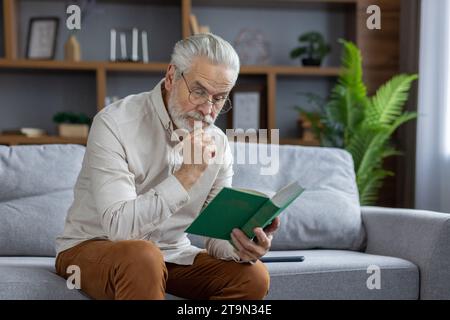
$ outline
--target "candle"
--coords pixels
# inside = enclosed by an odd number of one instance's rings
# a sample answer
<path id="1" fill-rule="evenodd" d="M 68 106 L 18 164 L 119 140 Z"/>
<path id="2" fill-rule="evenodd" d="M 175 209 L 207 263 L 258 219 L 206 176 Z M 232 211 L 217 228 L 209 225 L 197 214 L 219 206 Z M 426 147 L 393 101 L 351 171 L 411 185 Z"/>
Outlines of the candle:
<path id="1" fill-rule="evenodd" d="M 138 61 L 138 30 L 137 28 L 133 28 L 132 31 L 132 60 L 134 61 Z"/>
<path id="2" fill-rule="evenodd" d="M 147 33 L 146 31 L 142 31 L 141 35 L 143 56 L 143 61 L 144 63 L 148 63 L 148 46 Z"/>
<path id="3" fill-rule="evenodd" d="M 116 31 L 115 29 L 111 29 L 110 48 L 110 60 L 112 61 L 116 61 Z"/>
<path id="4" fill-rule="evenodd" d="M 121 56 L 122 60 L 126 60 L 127 59 L 126 44 L 126 37 L 124 33 L 122 33 L 124 32 L 120 33 L 120 38 L 121 52 Z"/>

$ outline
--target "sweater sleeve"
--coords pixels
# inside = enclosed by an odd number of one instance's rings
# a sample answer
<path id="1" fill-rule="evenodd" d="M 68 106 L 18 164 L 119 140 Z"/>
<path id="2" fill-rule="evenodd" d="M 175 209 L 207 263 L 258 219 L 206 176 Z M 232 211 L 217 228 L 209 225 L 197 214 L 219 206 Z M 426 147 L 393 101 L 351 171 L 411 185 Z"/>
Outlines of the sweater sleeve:
<path id="1" fill-rule="evenodd" d="M 87 160 L 91 178 L 91 190 L 103 229 L 112 241 L 132 239 L 137 239 L 150 232 L 186 204 L 189 200 L 189 195 L 178 180 L 172 174 L 144 194 L 137 195 L 134 178 L 134 174 L 130 172 L 124 148 L 121 142 L 119 129 L 115 122 L 105 114 L 98 114 L 93 121 L 87 145 Z"/>

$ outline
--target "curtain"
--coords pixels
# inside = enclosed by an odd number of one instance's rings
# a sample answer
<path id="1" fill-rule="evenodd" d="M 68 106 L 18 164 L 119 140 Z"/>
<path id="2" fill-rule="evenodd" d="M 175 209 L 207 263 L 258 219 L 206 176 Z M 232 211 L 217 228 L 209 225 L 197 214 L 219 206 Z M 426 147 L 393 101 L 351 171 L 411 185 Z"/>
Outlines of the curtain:
<path id="1" fill-rule="evenodd" d="M 450 213 L 450 82 L 450 0 L 422 0 L 421 7 L 420 53 L 419 72 L 419 84 L 417 136 L 415 204 L 416 208 L 439 211 Z"/>

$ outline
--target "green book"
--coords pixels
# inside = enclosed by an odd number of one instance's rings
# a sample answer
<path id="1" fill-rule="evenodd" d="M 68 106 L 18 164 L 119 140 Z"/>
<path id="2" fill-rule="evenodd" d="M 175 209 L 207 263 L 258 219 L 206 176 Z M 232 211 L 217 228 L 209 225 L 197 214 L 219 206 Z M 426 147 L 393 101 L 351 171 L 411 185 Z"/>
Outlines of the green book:
<path id="1" fill-rule="evenodd" d="M 297 181 L 296 181 L 284 187 L 277 192 L 272 196 L 257 191 L 234 188 L 223 188 L 213 200 L 203 209 L 199 215 L 185 231 L 187 233 L 227 240 L 231 240 L 230 234 L 234 228 L 239 228 L 252 240 L 255 236 L 253 230 L 257 227 L 265 227 L 304 191 Z"/>

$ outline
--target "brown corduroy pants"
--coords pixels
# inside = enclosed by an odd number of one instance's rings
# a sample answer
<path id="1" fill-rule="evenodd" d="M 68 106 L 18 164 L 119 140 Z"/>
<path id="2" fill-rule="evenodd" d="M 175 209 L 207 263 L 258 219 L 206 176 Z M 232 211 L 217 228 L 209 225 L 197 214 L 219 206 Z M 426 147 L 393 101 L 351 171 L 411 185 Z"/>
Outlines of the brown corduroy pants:
<path id="1" fill-rule="evenodd" d="M 263 263 L 259 261 L 253 264 L 219 260 L 203 252 L 197 255 L 193 264 L 187 266 L 164 262 L 162 252 L 151 241 L 137 240 L 112 241 L 95 239 L 83 242 L 58 254 L 56 261 L 56 272 L 66 279 L 72 274 L 67 272 L 69 266 L 78 266 L 80 271 L 81 290 L 92 298 L 97 299 L 164 299 L 166 292 L 186 299 L 263 299 L 268 292 L 270 278 L 267 270 Z"/>

